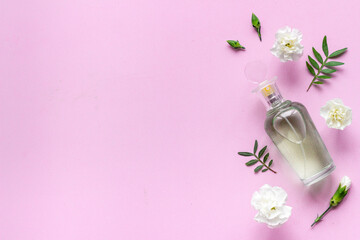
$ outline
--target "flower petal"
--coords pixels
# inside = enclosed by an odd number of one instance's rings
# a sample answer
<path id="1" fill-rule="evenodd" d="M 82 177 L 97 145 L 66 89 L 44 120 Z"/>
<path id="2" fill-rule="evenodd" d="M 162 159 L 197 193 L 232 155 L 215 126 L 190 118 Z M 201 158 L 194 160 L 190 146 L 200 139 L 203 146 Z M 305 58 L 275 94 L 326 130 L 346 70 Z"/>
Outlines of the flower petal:
<path id="1" fill-rule="evenodd" d="M 342 100 L 337 98 L 330 100 L 320 109 L 320 115 L 325 119 L 326 123 L 329 128 L 333 128 L 343 130 L 345 127 L 350 125 L 352 121 L 352 111 L 350 107 L 344 105 Z"/>
<path id="2" fill-rule="evenodd" d="M 259 190 L 254 193 L 251 201 L 251 205 L 258 211 L 254 218 L 257 222 L 266 223 L 270 228 L 274 228 L 279 226 L 287 221 L 291 214 L 291 207 L 285 205 L 287 197 L 287 193 L 283 189 L 279 187 L 272 187 L 268 184 L 264 184 Z"/>

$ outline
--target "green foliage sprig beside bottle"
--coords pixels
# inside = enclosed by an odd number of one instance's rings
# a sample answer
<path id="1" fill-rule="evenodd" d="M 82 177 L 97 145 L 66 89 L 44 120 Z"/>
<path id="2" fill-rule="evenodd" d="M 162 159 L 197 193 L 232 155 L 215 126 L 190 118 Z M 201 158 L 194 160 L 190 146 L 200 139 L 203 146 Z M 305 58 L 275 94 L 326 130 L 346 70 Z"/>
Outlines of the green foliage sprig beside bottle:
<path id="1" fill-rule="evenodd" d="M 331 77 L 330 73 L 331 74 L 337 71 L 337 70 L 332 68 L 332 67 L 339 66 L 344 64 L 343 62 L 333 61 L 328 61 L 329 59 L 337 57 L 344 53 L 347 49 L 348 48 L 345 48 L 338 50 L 334 52 L 329 55 L 327 40 L 327 36 L 324 36 L 322 44 L 322 49 L 325 55 L 325 59 L 323 59 L 323 58 L 319 52 L 313 47 L 312 50 L 316 60 L 309 56 L 308 57 L 309 62 L 307 61 L 306 60 L 306 65 L 310 73 L 314 76 L 307 90 L 308 92 L 309 90 L 313 84 L 319 85 L 323 84 L 325 79 L 330 79 Z M 316 68 L 317 72 L 316 74 L 315 70 Z M 326 67 L 331 67 L 329 68 L 324 68 Z"/>
<path id="2" fill-rule="evenodd" d="M 254 170 L 255 173 L 259 172 L 261 169 L 261 172 L 265 172 L 269 170 L 274 173 L 276 174 L 276 173 L 273 169 L 269 168 L 272 166 L 273 162 L 273 160 L 270 160 L 267 165 L 267 163 L 266 163 L 269 158 L 269 153 L 267 153 L 265 154 L 267 147 L 268 146 L 263 147 L 257 154 L 258 146 L 258 142 L 259 141 L 255 140 L 253 151 L 252 153 L 250 152 L 238 152 L 239 155 L 247 157 L 253 157 L 256 159 L 253 159 L 245 163 L 246 166 L 252 166 L 258 163 L 260 163 Z"/>

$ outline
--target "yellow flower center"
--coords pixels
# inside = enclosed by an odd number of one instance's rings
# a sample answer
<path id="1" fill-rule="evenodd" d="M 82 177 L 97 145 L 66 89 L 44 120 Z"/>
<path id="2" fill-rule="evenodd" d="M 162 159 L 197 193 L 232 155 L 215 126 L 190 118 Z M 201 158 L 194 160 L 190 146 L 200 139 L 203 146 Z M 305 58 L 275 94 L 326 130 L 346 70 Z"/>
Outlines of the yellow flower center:
<path id="1" fill-rule="evenodd" d="M 285 44 L 286 47 L 291 48 L 294 46 L 294 42 L 292 41 L 288 42 Z"/>
<path id="2" fill-rule="evenodd" d="M 336 121 L 343 121 L 344 119 L 344 115 L 342 111 L 338 109 L 335 109 L 331 111 L 330 114 L 331 119 L 332 119 Z"/>

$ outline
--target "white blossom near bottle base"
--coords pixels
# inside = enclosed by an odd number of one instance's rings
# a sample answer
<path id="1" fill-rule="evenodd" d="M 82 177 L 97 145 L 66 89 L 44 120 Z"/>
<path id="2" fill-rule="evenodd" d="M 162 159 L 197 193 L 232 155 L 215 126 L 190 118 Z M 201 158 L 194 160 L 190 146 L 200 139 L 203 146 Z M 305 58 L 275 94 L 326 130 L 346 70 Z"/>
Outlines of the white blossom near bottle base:
<path id="1" fill-rule="evenodd" d="M 273 46 L 270 50 L 272 54 L 279 58 L 281 62 L 294 61 L 295 61 L 299 60 L 303 53 L 304 46 L 300 43 L 302 39 L 302 34 L 299 30 L 294 28 L 292 29 L 287 26 L 278 30 L 275 36 L 276 40 Z"/>
<path id="2" fill-rule="evenodd" d="M 285 205 L 287 198 L 287 193 L 281 188 L 276 186 L 272 188 L 269 184 L 265 184 L 257 191 L 253 195 L 251 200 L 251 204 L 258 212 L 254 218 L 257 222 L 264 223 L 270 228 L 274 228 L 278 227 L 286 222 L 291 215 L 292 207 Z"/>
<path id="3" fill-rule="evenodd" d="M 333 128 L 342 130 L 347 126 L 351 124 L 352 120 L 352 111 L 350 107 L 344 105 L 341 99 L 334 99 L 328 101 L 325 106 L 322 107 L 320 111 L 320 115 L 326 120 L 326 123 L 329 128 Z"/>

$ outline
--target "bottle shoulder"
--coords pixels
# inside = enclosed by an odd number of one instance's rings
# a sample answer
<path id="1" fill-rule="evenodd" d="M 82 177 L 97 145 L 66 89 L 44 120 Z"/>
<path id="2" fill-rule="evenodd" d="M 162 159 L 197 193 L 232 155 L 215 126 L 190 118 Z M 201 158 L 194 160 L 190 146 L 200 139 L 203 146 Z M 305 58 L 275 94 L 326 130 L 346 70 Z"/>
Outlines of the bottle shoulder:
<path id="1" fill-rule="evenodd" d="M 299 102 L 291 102 L 291 106 L 297 107 L 305 109 L 307 108 L 301 103 Z"/>
<path id="2" fill-rule="evenodd" d="M 277 114 L 277 113 L 285 111 L 289 109 L 294 109 L 294 108 L 301 112 L 307 112 L 307 110 L 306 108 L 302 103 L 298 102 L 293 102 L 289 100 L 286 100 L 278 106 L 275 107 L 268 110 L 266 116 L 267 114 L 267 118 L 271 117 Z"/>
<path id="3" fill-rule="evenodd" d="M 281 121 L 284 119 L 297 119 L 296 122 L 303 122 L 305 127 L 306 126 L 305 122 L 311 120 L 310 116 L 306 108 L 303 104 L 298 102 L 294 102 L 287 100 L 278 106 L 269 110 L 266 115 L 266 118 L 264 123 L 265 129 L 268 134 L 271 134 L 272 131 L 274 131 L 274 125 L 273 127 L 275 121 Z"/>

